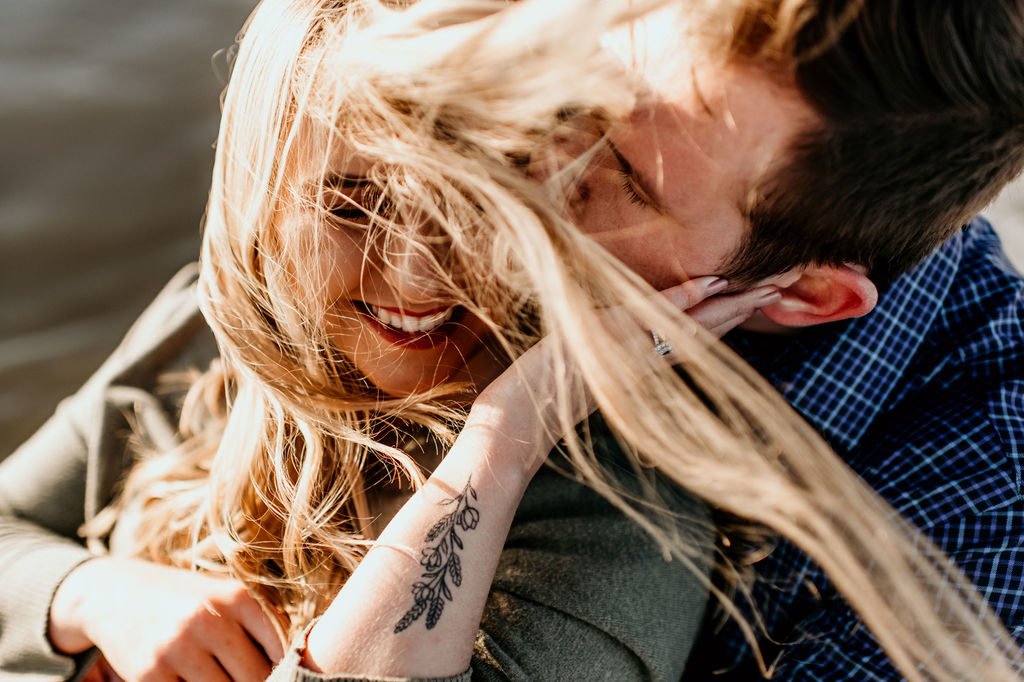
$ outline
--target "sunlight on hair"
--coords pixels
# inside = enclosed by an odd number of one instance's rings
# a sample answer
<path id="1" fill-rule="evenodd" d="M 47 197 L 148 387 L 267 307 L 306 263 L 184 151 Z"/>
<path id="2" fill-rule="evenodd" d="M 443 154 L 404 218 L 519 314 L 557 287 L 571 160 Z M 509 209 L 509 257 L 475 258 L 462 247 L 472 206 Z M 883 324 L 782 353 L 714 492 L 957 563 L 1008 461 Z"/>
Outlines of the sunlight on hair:
<path id="1" fill-rule="evenodd" d="M 485 354 L 507 364 L 545 335 L 557 339 L 561 354 L 553 369 L 567 380 L 554 396 L 573 471 L 646 529 L 669 555 L 702 573 L 684 520 L 662 514 L 652 466 L 720 510 L 751 520 L 745 532 L 761 538 L 767 528 L 790 539 L 820 564 L 909 679 L 1015 679 L 1023 664 L 1017 646 L 957 569 L 862 483 L 758 375 L 576 228 L 567 217 L 565 195 L 581 163 L 540 183 L 526 172 L 531 158 L 570 112 L 612 122 L 629 115 L 641 82 L 601 45 L 613 28 L 619 41 L 630 19 L 663 3 L 566 0 L 403 2 L 265 0 L 244 28 L 226 97 L 205 226 L 201 283 L 204 313 L 216 333 L 223 360 L 194 384 L 182 421 L 187 440 L 171 456 L 149 457 L 131 476 L 120 502 L 122 515 L 135 520 L 117 548 L 156 561 L 231 573 L 246 582 L 291 634 L 324 608 L 367 549 L 367 466 L 377 461 L 414 488 L 425 480 L 408 441 L 452 443 L 474 388 L 468 381 L 441 381 L 405 396 L 386 395 L 365 379 L 331 342 L 336 306 L 329 292 L 331 240 L 343 233 L 395 259 L 411 249 L 430 264 L 430 280 L 485 325 Z M 586 432 L 577 429 L 581 394 L 588 392 L 631 456 L 647 494 L 628 500 L 596 457 Z M 708 55 L 725 54 L 739 2 L 692 2 L 680 18 L 681 38 Z M 675 348 L 675 369 L 651 351 L 646 329 L 657 329 Z M 780 30 L 800 21 L 797 2 L 756 2 L 777 14 Z M 366 190 L 360 198 L 339 177 L 357 166 Z M 625 324 L 608 324 L 611 308 L 629 311 Z M 718 592 L 724 609 L 737 616 L 729 595 Z"/>

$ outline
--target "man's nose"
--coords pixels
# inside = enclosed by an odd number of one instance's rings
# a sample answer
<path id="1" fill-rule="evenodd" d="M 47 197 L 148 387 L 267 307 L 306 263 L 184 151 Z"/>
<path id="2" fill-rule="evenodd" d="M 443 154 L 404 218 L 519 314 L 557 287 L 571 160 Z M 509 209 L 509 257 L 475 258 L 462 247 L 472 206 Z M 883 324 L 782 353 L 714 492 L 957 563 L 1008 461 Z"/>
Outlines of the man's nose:
<path id="1" fill-rule="evenodd" d="M 440 298 L 442 291 L 437 254 L 423 235 L 401 237 L 393 240 L 386 252 L 384 267 L 385 277 L 401 303 L 434 303 Z"/>

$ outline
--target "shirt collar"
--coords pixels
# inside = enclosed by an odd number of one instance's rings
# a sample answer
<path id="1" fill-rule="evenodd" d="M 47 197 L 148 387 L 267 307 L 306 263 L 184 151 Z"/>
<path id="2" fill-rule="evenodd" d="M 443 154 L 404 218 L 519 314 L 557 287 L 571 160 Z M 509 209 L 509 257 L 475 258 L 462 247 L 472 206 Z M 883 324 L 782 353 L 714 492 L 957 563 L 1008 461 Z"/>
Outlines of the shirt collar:
<path id="1" fill-rule="evenodd" d="M 795 337 L 777 337 L 768 340 L 765 335 L 742 333 L 726 338 L 730 345 L 768 379 L 797 411 L 815 427 L 834 448 L 849 451 L 857 446 L 867 430 L 898 391 L 907 369 L 939 314 L 955 278 L 963 254 L 963 236 L 959 232 L 920 265 L 897 279 L 880 297 L 876 308 L 865 317 L 808 330 Z"/>

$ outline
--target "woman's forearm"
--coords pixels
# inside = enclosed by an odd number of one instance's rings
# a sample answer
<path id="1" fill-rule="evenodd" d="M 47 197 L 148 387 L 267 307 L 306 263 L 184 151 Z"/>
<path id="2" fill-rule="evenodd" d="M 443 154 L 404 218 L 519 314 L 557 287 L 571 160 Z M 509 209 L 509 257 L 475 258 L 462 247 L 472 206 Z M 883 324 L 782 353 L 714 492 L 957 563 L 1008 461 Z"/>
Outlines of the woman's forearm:
<path id="1" fill-rule="evenodd" d="M 442 677 L 460 674 L 468 668 L 478 627 L 500 554 L 518 505 L 529 482 L 552 445 L 538 435 L 535 418 L 513 423 L 501 416 L 505 413 L 478 404 L 454 446 L 426 483 L 400 510 L 309 635 L 303 664 L 312 669 L 337 674 L 407 677 Z"/>

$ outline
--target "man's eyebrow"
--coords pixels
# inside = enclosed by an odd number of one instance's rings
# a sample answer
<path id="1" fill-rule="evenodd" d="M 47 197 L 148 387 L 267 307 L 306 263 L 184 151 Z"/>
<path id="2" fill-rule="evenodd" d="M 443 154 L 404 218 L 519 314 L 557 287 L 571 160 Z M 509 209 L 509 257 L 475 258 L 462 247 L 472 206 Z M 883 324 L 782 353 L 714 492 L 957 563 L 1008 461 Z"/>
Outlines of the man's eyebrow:
<path id="1" fill-rule="evenodd" d="M 667 212 L 664 202 L 659 193 L 655 191 L 653 184 L 648 182 L 629 162 L 611 140 L 610 136 L 606 135 L 605 137 L 608 147 L 618 162 L 622 167 L 623 171 L 641 191 L 654 209 L 663 213 Z"/>

